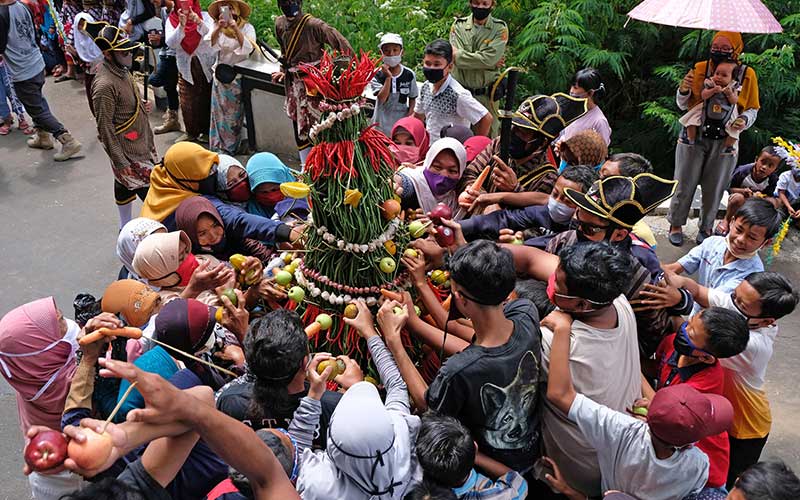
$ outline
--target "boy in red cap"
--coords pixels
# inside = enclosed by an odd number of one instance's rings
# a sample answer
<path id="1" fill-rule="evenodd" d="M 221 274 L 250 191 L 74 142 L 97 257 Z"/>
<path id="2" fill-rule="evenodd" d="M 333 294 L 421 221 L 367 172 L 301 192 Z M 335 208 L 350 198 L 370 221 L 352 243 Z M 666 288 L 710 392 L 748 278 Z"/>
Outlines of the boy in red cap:
<path id="1" fill-rule="evenodd" d="M 569 363 L 571 316 L 556 310 L 543 320 L 543 325 L 549 326 L 555 333 L 551 348 L 547 399 L 577 424 L 587 439 L 596 450 L 601 471 L 603 491 L 614 490 L 624 491 L 638 498 L 653 500 L 670 500 L 685 497 L 702 489 L 708 479 L 708 457 L 693 444 L 708 436 L 719 434 L 729 428 L 733 417 L 732 406 L 723 396 L 703 394 L 687 384 L 680 384 L 666 388 L 656 393 L 650 405 L 646 422 L 607 408 L 576 392 L 572 384 Z M 565 485 L 560 485 L 567 496 L 575 499 L 574 490 Z"/>

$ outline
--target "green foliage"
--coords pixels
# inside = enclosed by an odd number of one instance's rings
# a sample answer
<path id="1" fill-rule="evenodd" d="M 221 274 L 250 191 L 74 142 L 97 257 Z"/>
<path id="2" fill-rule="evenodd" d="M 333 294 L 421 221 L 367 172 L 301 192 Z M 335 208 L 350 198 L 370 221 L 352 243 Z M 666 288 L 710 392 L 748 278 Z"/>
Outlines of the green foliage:
<path id="1" fill-rule="evenodd" d="M 527 68 L 518 95 L 567 91 L 573 73 L 582 67 L 595 66 L 603 73 L 607 94 L 601 105 L 613 128 L 612 151 L 636 151 L 649 157 L 661 174 L 670 175 L 673 167 L 675 142 L 679 129 L 677 120 L 681 114 L 673 100 L 678 83 L 692 66 L 699 36 L 699 60 L 707 54 L 713 32 L 667 27 L 627 19 L 626 14 L 641 0 L 498 0 L 493 14 L 508 23 L 511 35 L 505 63 Z M 762 108 L 755 126 L 741 135 L 740 158 L 745 162 L 774 135 L 796 138 L 800 127 L 800 76 L 796 75 L 800 26 L 800 0 L 764 0 L 766 4 L 784 26 L 784 33 L 772 35 L 745 35 L 744 62 L 754 68 L 758 76 Z M 305 0 L 304 9 L 341 30 L 355 48 L 375 52 L 380 35 L 385 32 L 399 32 L 405 39 L 404 64 L 419 71 L 424 45 L 436 38 L 447 38 L 454 17 L 469 14 L 468 0 Z M 260 37 L 274 45 L 274 19 L 279 13 L 276 0 L 251 0 L 254 6 L 252 20 Z"/>

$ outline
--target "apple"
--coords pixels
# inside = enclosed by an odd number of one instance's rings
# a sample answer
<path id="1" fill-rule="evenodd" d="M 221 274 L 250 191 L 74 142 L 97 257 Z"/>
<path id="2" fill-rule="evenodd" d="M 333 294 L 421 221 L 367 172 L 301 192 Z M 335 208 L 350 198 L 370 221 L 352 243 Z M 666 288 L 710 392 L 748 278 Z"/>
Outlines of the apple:
<path id="1" fill-rule="evenodd" d="M 419 253 L 413 248 L 409 248 L 405 250 L 403 254 L 405 257 L 414 258 L 418 257 Z"/>
<path id="2" fill-rule="evenodd" d="M 455 243 L 455 235 L 454 231 L 450 228 L 446 226 L 437 226 L 436 229 L 435 239 L 440 246 L 447 248 L 451 246 Z"/>
<path id="3" fill-rule="evenodd" d="M 357 306 L 353 303 L 349 303 L 345 308 L 343 313 L 344 317 L 349 318 L 347 319 L 352 319 L 356 318 L 358 314 L 358 310 Z"/>
<path id="4" fill-rule="evenodd" d="M 637 406 L 633 406 L 632 411 L 633 414 L 636 415 L 646 417 L 648 416 L 648 409 L 647 407 Z"/>
<path id="5" fill-rule="evenodd" d="M 443 203 L 438 203 L 434 209 L 429 212 L 429 218 L 436 224 L 441 224 L 441 219 L 445 219 L 450 220 L 453 214 L 451 208 L 447 205 Z"/>
<path id="6" fill-rule="evenodd" d="M 425 224 L 418 220 L 414 220 L 408 225 L 408 229 L 410 234 L 412 238 L 420 238 L 425 234 L 426 228 Z"/>
<path id="7" fill-rule="evenodd" d="M 52 430 L 48 430 L 40 432 L 34 436 L 24 450 L 24 460 L 31 470 L 36 471 L 45 471 L 61 465 L 66 458 L 68 445 L 66 439 L 62 433 Z"/>
<path id="8" fill-rule="evenodd" d="M 238 303 L 238 298 L 233 288 L 225 288 L 220 295 L 221 298 L 223 296 L 228 298 L 234 307 L 237 307 Z"/>
<path id="9" fill-rule="evenodd" d="M 345 372 L 346 367 L 345 363 L 340 359 L 328 359 L 320 362 L 317 366 L 317 373 L 321 375 L 328 366 L 333 365 L 333 369 L 331 373 L 328 378 L 328 380 L 333 380 L 336 376 L 340 375 Z"/>
<path id="10" fill-rule="evenodd" d="M 290 288 L 287 295 L 293 301 L 299 304 L 303 301 L 305 297 L 305 293 L 304 289 L 298 286 L 293 286 L 295 287 Z"/>
<path id="11" fill-rule="evenodd" d="M 292 274 L 284 270 L 280 270 L 275 276 L 276 283 L 282 286 L 289 285 L 292 281 Z"/>
<path id="12" fill-rule="evenodd" d="M 421 310 L 418 305 L 414 305 L 414 308 L 416 316 L 420 316 L 421 314 Z"/>
<path id="13" fill-rule="evenodd" d="M 380 267 L 381 271 L 387 274 L 394 272 L 396 268 L 396 264 L 395 260 L 389 257 L 384 257 L 380 262 Z"/>
<path id="14" fill-rule="evenodd" d="M 430 277 L 432 282 L 437 285 L 442 285 L 447 281 L 448 277 L 447 272 L 439 269 L 432 271 Z"/>
<path id="15" fill-rule="evenodd" d="M 388 199 L 382 203 L 380 207 L 382 212 L 383 218 L 386 220 L 393 220 L 398 216 L 401 211 L 401 207 L 400 203 L 396 200 L 392 199 Z"/>
<path id="16" fill-rule="evenodd" d="M 511 241 L 511 244 L 516 245 L 523 245 L 524 243 L 524 241 L 523 240 L 519 238 L 515 238 L 515 239 Z"/>
<path id="17" fill-rule="evenodd" d="M 332 319 L 330 315 L 322 313 L 318 315 L 314 321 L 320 324 L 322 330 L 327 330 L 331 328 L 332 324 Z"/>
<path id="18" fill-rule="evenodd" d="M 113 447 L 113 443 L 111 435 L 106 432 L 100 434 L 88 428 L 82 428 L 81 432 L 85 435 L 86 439 L 84 443 L 79 443 L 75 440 L 70 441 L 68 447 L 68 456 L 81 468 L 87 470 L 94 470 L 104 465 L 110 457 Z"/>

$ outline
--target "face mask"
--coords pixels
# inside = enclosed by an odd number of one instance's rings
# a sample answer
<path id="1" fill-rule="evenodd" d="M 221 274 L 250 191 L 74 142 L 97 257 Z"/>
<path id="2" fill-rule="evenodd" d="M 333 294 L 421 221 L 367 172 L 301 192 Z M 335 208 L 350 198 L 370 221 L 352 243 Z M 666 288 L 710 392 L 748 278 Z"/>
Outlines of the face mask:
<path id="1" fill-rule="evenodd" d="M 556 273 L 552 273 L 548 279 L 546 290 L 547 295 L 550 302 L 554 305 L 556 305 L 555 300 L 555 295 Z"/>
<path id="2" fill-rule="evenodd" d="M 217 182 L 216 181 L 216 172 L 214 172 L 204 179 L 198 181 L 198 192 L 202 194 L 208 194 L 212 195 L 215 194 Z"/>
<path id="3" fill-rule="evenodd" d="M 559 165 L 558 170 L 559 174 L 563 172 L 568 165 L 567 161 L 565 159 L 561 159 Z"/>
<path id="4" fill-rule="evenodd" d="M 78 340 L 77 338 L 82 328 L 74 321 L 65 317 L 68 327 L 67 331 L 62 340 L 68 341 L 73 347 L 73 351 L 77 351 L 79 347 Z"/>
<path id="5" fill-rule="evenodd" d="M 731 58 L 733 52 L 717 51 L 710 51 L 710 58 L 715 65 L 720 63 L 726 60 Z"/>
<path id="6" fill-rule="evenodd" d="M 444 79 L 444 68 L 433 68 L 423 67 L 423 73 L 427 81 L 435 84 L 439 82 Z"/>
<path id="7" fill-rule="evenodd" d="M 472 14 L 474 19 L 481 21 L 487 18 L 490 14 L 492 10 L 491 8 L 471 7 Z"/>
<path id="8" fill-rule="evenodd" d="M 586 94 L 574 92 L 570 91 L 569 94 L 572 97 L 577 99 L 581 99 L 588 98 L 588 95 Z"/>
<path id="9" fill-rule="evenodd" d="M 549 197 L 547 206 L 549 215 L 553 221 L 559 224 L 565 224 L 571 220 L 577 208 L 572 208 L 562 203 L 551 197 Z"/>
<path id="10" fill-rule="evenodd" d="M 249 200 L 250 196 L 250 190 L 248 181 L 247 177 L 239 181 L 230 188 L 226 190 L 226 194 L 229 200 L 235 202 L 244 202 Z"/>
<path id="11" fill-rule="evenodd" d="M 399 65 L 401 62 L 402 58 L 401 54 L 396 56 L 384 56 L 383 58 L 383 62 L 390 67 L 395 67 Z"/>
<path id="12" fill-rule="evenodd" d="M 739 254 L 735 252 L 732 248 L 731 238 L 732 234 L 728 233 L 726 237 L 726 243 L 728 252 L 736 258 L 744 260 L 749 259 L 757 255 L 759 248 L 758 248 L 751 252 Z"/>
<path id="13" fill-rule="evenodd" d="M 195 269 L 200 265 L 193 253 L 189 253 L 182 263 L 178 267 L 175 272 L 180 276 L 180 281 L 177 286 L 187 286 Z"/>
<path id="14" fill-rule="evenodd" d="M 792 167 L 791 170 L 795 181 L 800 181 L 800 167 Z"/>
<path id="15" fill-rule="evenodd" d="M 292 18 L 297 16 L 300 12 L 300 7 L 299 3 L 292 2 L 290 3 L 280 3 L 279 5 L 280 9 L 285 16 Z"/>
<path id="16" fill-rule="evenodd" d="M 203 354 L 209 352 L 211 352 L 215 345 L 216 341 L 216 337 L 215 332 L 212 331 L 205 343 L 197 350 L 196 350 L 194 354 L 197 355 Z"/>
<path id="17" fill-rule="evenodd" d="M 398 162 L 403 163 L 416 163 L 419 159 L 419 148 L 415 146 L 401 145 L 395 145 L 390 146 L 390 148 L 394 154 Z"/>
<path id="18" fill-rule="evenodd" d="M 459 180 L 431 172 L 429 169 L 425 169 L 423 173 L 430 188 L 432 193 L 436 196 L 441 196 L 453 190 L 456 186 Z"/>
<path id="19" fill-rule="evenodd" d="M 519 160 L 528 156 L 531 154 L 531 150 L 529 148 L 529 144 L 520 138 L 513 132 L 510 137 L 509 146 L 509 156 L 513 159 Z"/>
<path id="20" fill-rule="evenodd" d="M 706 354 L 711 355 L 711 354 L 693 344 L 688 335 L 686 328 L 689 323 L 684 322 L 679 329 L 674 338 L 673 343 L 673 347 L 678 354 L 689 357 L 699 357 L 694 355 L 694 351 L 700 351 Z"/>
<path id="21" fill-rule="evenodd" d="M 284 199 L 284 195 L 278 190 L 267 193 L 259 193 L 255 195 L 255 197 L 259 204 L 266 206 L 273 206 Z"/>

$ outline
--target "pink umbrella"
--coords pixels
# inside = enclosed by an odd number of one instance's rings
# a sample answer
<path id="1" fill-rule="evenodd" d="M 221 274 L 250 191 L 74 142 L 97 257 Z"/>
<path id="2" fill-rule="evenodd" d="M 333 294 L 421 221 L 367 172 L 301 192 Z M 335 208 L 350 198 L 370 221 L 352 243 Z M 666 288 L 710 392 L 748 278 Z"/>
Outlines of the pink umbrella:
<path id="1" fill-rule="evenodd" d="M 782 27 L 769 10 L 760 0 L 645 0 L 628 13 L 628 17 L 642 21 L 676 27 L 680 27 L 718 31 L 730 31 L 742 33 L 777 33 L 783 31 Z"/>

